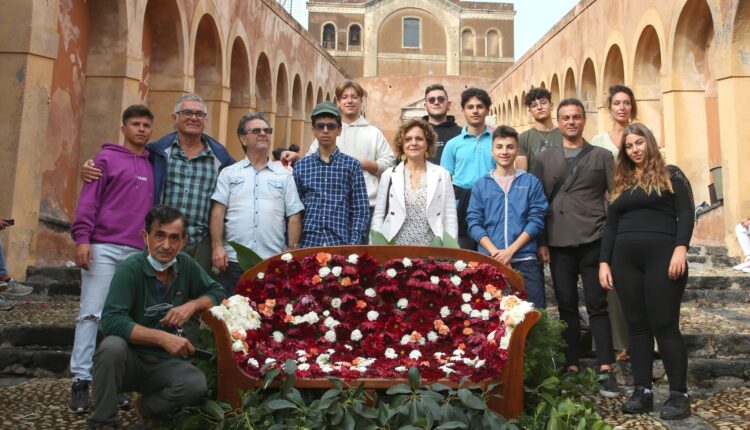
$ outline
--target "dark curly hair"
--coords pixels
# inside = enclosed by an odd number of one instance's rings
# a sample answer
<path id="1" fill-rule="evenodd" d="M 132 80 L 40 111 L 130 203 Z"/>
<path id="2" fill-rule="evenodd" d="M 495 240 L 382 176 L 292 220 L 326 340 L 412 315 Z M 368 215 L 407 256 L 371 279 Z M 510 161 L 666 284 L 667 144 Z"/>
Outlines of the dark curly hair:
<path id="1" fill-rule="evenodd" d="M 401 125 L 396 133 L 394 140 L 395 150 L 396 156 L 399 157 L 404 154 L 403 147 L 403 143 L 404 135 L 413 128 L 416 127 L 420 128 L 424 133 L 427 143 L 427 154 L 434 153 L 436 143 L 438 138 L 436 133 L 433 129 L 431 125 L 419 118 L 415 118 L 406 122 Z"/>

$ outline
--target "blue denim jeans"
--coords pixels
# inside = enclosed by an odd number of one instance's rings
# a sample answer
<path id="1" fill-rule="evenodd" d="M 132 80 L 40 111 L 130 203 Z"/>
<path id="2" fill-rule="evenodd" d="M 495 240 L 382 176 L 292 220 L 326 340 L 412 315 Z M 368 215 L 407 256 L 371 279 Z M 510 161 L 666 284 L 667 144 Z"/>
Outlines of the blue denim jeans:
<path id="1" fill-rule="evenodd" d="M 542 309 L 546 308 L 545 288 L 543 266 L 537 259 L 511 262 L 511 267 L 521 273 L 524 279 L 525 289 L 527 293 L 527 300 L 533 303 L 537 309 Z"/>
<path id="2" fill-rule="evenodd" d="M 4 251 L 2 247 L 2 243 L 0 241 L 0 278 L 7 276 L 8 273 L 4 258 Z"/>
<path id="3" fill-rule="evenodd" d="M 79 313 L 77 318 L 73 350 L 71 355 L 70 368 L 74 381 L 79 379 L 91 381 L 92 362 L 96 344 L 99 322 L 105 301 L 109 291 L 111 281 L 117 265 L 128 257 L 142 251 L 128 246 L 110 244 L 92 244 L 92 260 L 87 271 L 82 269 L 81 274 L 82 281 Z"/>

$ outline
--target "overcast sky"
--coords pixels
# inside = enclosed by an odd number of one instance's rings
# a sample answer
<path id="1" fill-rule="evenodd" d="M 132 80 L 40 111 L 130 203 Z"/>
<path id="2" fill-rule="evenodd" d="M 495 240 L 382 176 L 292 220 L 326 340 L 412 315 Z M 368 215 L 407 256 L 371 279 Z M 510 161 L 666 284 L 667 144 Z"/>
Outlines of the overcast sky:
<path id="1" fill-rule="evenodd" d="M 515 19 L 515 59 L 519 58 L 557 22 L 578 3 L 578 0 L 504 0 L 513 4 L 517 12 Z M 288 11 L 292 5 L 292 15 L 307 29 L 307 12 L 305 0 L 277 0 L 281 3 L 284 3 Z"/>

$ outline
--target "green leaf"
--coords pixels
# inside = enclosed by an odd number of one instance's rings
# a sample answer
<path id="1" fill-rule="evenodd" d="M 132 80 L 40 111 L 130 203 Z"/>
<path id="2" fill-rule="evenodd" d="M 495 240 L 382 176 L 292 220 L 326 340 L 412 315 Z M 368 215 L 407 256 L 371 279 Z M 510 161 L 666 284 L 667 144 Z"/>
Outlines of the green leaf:
<path id="1" fill-rule="evenodd" d="M 204 405 L 203 408 L 207 414 L 208 414 L 213 418 L 219 420 L 224 418 L 225 412 L 224 408 L 216 401 L 212 400 L 208 400 Z"/>
<path id="2" fill-rule="evenodd" d="M 411 390 L 407 385 L 403 384 L 399 384 L 389 388 L 386 392 L 386 394 L 391 395 L 405 394 L 409 394 L 412 392 Z"/>
<path id="3" fill-rule="evenodd" d="M 330 388 L 321 396 L 321 400 L 324 400 L 330 398 L 335 398 L 339 396 L 341 392 L 342 391 L 338 388 Z"/>
<path id="4" fill-rule="evenodd" d="M 279 374 L 281 370 L 280 368 L 273 368 L 266 373 L 263 380 L 262 389 L 266 389 L 273 381 Z"/>
<path id="5" fill-rule="evenodd" d="M 443 247 L 443 241 L 440 237 L 436 236 L 434 236 L 429 245 L 429 246 L 434 247 Z"/>
<path id="6" fill-rule="evenodd" d="M 372 230 L 370 232 L 370 236 L 371 244 L 374 245 L 391 245 L 391 244 L 380 231 Z"/>
<path id="7" fill-rule="evenodd" d="M 414 390 L 418 389 L 421 384 L 421 379 L 419 371 L 417 367 L 412 366 L 409 370 L 408 373 L 408 377 L 411 388 Z"/>
<path id="8" fill-rule="evenodd" d="M 344 416 L 344 429 L 347 430 L 355 430 L 355 421 L 354 417 L 347 412 L 346 412 Z"/>
<path id="9" fill-rule="evenodd" d="M 485 403 L 478 397 L 472 393 L 469 389 L 465 388 L 458 389 L 458 396 L 462 403 L 466 406 L 472 409 L 480 410 L 484 410 L 487 408 Z"/>
<path id="10" fill-rule="evenodd" d="M 430 385 L 430 389 L 433 391 L 438 392 L 449 391 L 452 389 L 448 386 L 440 383 L 434 383 Z"/>
<path id="11" fill-rule="evenodd" d="M 464 423 L 459 421 L 448 421 L 437 427 L 433 430 L 439 430 L 460 429 L 466 429 L 467 427 L 468 426 Z"/>
<path id="12" fill-rule="evenodd" d="M 460 246 L 456 240 L 456 239 L 446 232 L 444 232 L 443 238 L 442 243 L 443 241 L 443 246 L 447 248 L 460 248 Z"/>
<path id="13" fill-rule="evenodd" d="M 236 251 L 238 262 L 243 271 L 248 270 L 258 264 L 263 260 L 260 256 L 251 249 L 234 241 L 228 241 L 228 244 Z"/>
<path id="14" fill-rule="evenodd" d="M 277 400 L 272 400 L 266 403 L 265 405 L 268 409 L 272 410 L 295 409 L 296 405 L 290 401 L 283 399 L 275 399 Z"/>

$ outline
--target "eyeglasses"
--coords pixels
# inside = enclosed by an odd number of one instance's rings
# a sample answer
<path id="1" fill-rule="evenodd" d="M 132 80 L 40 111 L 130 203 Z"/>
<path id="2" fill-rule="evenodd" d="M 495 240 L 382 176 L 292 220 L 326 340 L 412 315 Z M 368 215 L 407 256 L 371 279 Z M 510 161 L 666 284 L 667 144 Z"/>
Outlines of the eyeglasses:
<path id="1" fill-rule="evenodd" d="M 206 118 L 207 114 L 206 112 L 202 111 L 183 110 L 181 111 L 175 112 L 185 119 L 188 119 L 194 116 L 198 119 L 202 119 Z"/>
<path id="2" fill-rule="evenodd" d="M 332 123 L 318 123 L 314 124 L 314 128 L 320 131 L 322 131 L 326 129 L 331 130 L 335 130 L 339 128 L 338 124 L 334 122 L 330 122 Z"/>
<path id="3" fill-rule="evenodd" d="M 438 96 L 436 97 L 431 97 L 427 98 L 427 102 L 430 104 L 436 104 L 434 103 L 442 104 L 446 102 L 446 97 L 442 96 Z"/>
<path id="4" fill-rule="evenodd" d="M 549 103 L 546 99 L 542 99 L 532 103 L 532 104 L 529 105 L 529 108 L 532 109 L 543 108 L 550 104 Z"/>
<path id="5" fill-rule="evenodd" d="M 271 135 L 273 132 L 273 128 L 269 127 L 270 128 L 262 128 L 257 127 L 253 128 L 249 129 L 251 130 L 246 130 L 244 134 L 247 135 L 247 134 L 260 135 L 262 131 L 263 132 L 267 135 Z"/>

